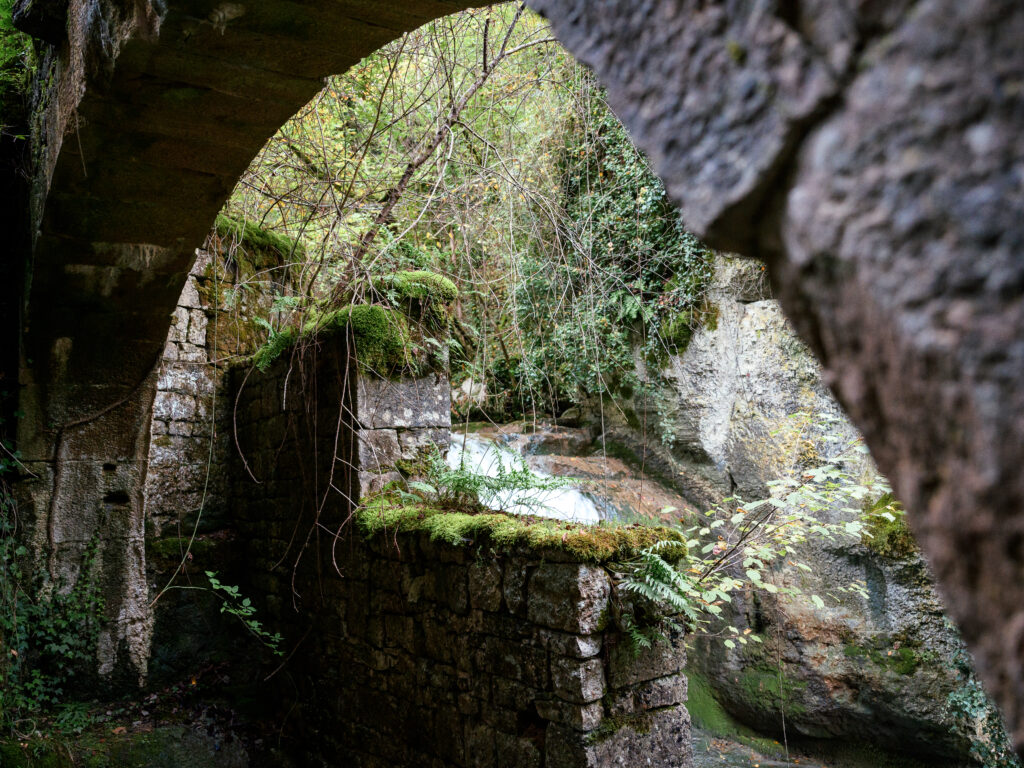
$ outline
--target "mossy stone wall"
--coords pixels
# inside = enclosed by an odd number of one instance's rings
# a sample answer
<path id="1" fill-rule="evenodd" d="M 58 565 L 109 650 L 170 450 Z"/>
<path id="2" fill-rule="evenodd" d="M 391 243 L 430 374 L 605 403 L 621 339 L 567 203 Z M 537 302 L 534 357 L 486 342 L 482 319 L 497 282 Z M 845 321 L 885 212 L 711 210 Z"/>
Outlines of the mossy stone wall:
<path id="1" fill-rule="evenodd" d="M 279 357 L 264 373 L 237 371 L 234 376 L 238 448 L 231 468 L 233 511 L 249 575 L 245 588 L 290 648 L 297 645 L 281 695 L 295 699 L 309 762 L 352 765 L 493 766 L 524 768 L 654 764 L 682 768 L 691 765 L 689 721 L 685 706 L 684 652 L 680 636 L 651 654 L 635 657 L 611 616 L 618 597 L 607 569 L 554 547 L 497 549 L 486 536 L 444 542 L 427 529 L 403 531 L 384 525 L 358 525 L 350 516 L 370 474 L 383 483 L 406 437 L 448 439 L 447 379 L 436 376 L 399 382 L 366 378 L 349 352 L 344 334 L 331 334 L 304 344 L 296 358 Z"/>

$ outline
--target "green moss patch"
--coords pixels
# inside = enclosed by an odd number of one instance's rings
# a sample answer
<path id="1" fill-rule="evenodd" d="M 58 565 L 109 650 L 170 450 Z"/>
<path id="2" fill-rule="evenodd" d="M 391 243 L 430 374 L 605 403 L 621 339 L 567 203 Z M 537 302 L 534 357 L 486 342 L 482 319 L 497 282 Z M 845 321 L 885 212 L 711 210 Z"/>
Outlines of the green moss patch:
<path id="1" fill-rule="evenodd" d="M 510 515 L 493 512 L 451 512 L 435 508 L 428 504 L 402 504 L 388 495 L 368 499 L 355 515 L 356 528 L 367 538 L 386 532 L 426 532 L 431 539 L 457 546 L 486 546 L 505 551 L 521 550 L 561 550 L 581 561 L 599 563 L 621 561 L 634 557 L 642 550 L 660 541 L 670 540 L 679 542 L 682 549 L 683 536 L 668 527 L 604 524 L 587 526 L 552 519 Z"/>
<path id="2" fill-rule="evenodd" d="M 718 330 L 719 309 L 715 304 L 705 303 L 702 307 L 683 310 L 672 316 L 664 325 L 661 332 L 662 339 L 670 352 L 674 354 L 681 354 L 686 350 L 695 332 L 702 327 L 710 331 Z"/>
<path id="3" fill-rule="evenodd" d="M 638 734 L 648 734 L 653 724 L 653 720 L 657 710 L 648 710 L 643 712 L 625 715 L 612 716 L 604 718 L 599 725 L 587 738 L 590 744 L 601 743 L 611 738 L 624 728 L 628 728 Z"/>
<path id="4" fill-rule="evenodd" d="M 408 322 L 404 315 L 392 309 L 375 305 L 349 305 L 328 314 L 317 317 L 306 324 L 303 335 L 343 332 L 353 340 L 357 359 L 362 370 L 384 377 L 413 367 L 412 344 Z"/>
<path id="5" fill-rule="evenodd" d="M 904 636 L 878 635 L 865 644 L 845 643 L 842 651 L 847 658 L 860 659 L 899 675 L 912 675 L 924 664 L 934 662 L 936 657 L 933 652 L 921 650 L 919 642 Z"/>
<path id="6" fill-rule="evenodd" d="M 294 328 L 286 328 L 273 333 L 268 341 L 254 353 L 252 361 L 256 368 L 265 372 L 275 360 L 294 345 L 299 335 Z"/>
<path id="7" fill-rule="evenodd" d="M 782 674 L 777 666 L 760 665 L 745 668 L 740 674 L 739 682 L 743 697 L 750 702 L 757 702 L 759 708 L 785 712 L 795 716 L 805 714 L 806 708 L 798 702 L 799 694 L 807 687 L 805 682 L 788 678 Z"/>
<path id="8" fill-rule="evenodd" d="M 761 735 L 734 719 L 714 696 L 711 686 L 705 677 L 696 671 L 686 670 L 688 681 L 686 706 L 695 727 L 705 730 L 715 737 L 738 742 L 763 754 L 779 757 L 784 756 L 784 750 L 779 742 Z"/>
<path id="9" fill-rule="evenodd" d="M 284 235 L 261 228 L 250 222 L 238 219 L 222 213 L 217 216 L 214 229 L 219 238 L 237 244 L 238 249 L 233 256 L 241 271 L 251 274 L 264 270 L 282 266 L 286 260 L 300 260 L 304 255 L 304 248 L 294 240 Z"/>
<path id="10" fill-rule="evenodd" d="M 454 283 L 449 279 L 435 273 L 424 270 L 402 271 L 374 279 L 374 287 L 382 293 L 395 295 L 398 300 L 430 300 L 445 304 L 450 304 L 458 298 L 459 292 Z"/>
<path id="11" fill-rule="evenodd" d="M 450 319 L 447 306 L 457 299 L 459 292 L 453 281 L 440 275 L 424 270 L 402 271 L 376 278 L 373 282 L 373 288 L 395 306 L 401 308 L 415 324 L 419 326 L 430 335 L 447 335 L 450 323 Z"/>
<path id="12" fill-rule="evenodd" d="M 878 555 L 894 559 L 902 559 L 918 553 L 917 544 L 910 529 L 905 520 L 904 512 L 900 503 L 892 494 L 888 493 L 879 498 L 866 512 L 867 524 L 862 536 L 862 543 Z"/>

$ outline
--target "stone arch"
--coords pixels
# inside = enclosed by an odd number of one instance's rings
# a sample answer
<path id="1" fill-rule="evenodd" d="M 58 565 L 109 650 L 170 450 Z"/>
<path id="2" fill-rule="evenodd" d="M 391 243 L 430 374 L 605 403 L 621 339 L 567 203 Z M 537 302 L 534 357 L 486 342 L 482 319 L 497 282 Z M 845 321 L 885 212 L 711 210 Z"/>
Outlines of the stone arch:
<path id="1" fill-rule="evenodd" d="M 820 355 L 835 390 L 911 511 L 911 519 L 987 682 L 1010 722 L 1019 749 L 1024 742 L 1024 514 L 1024 341 L 1024 222 L 1024 167 L 1023 8 L 1012 0 L 922 0 L 850 7 L 818 3 L 585 0 L 533 0 L 572 52 L 595 69 L 640 146 L 649 153 L 691 226 L 714 246 L 765 258 L 781 301 L 801 334 Z M 37 115 L 36 230 L 22 372 L 24 420 L 18 442 L 40 479 L 29 491 L 37 519 L 47 519 L 50 542 L 73 552 L 83 543 L 74 494 L 90 493 L 125 508 L 89 512 L 128 522 L 116 533 L 126 574 L 138 555 L 137 477 L 145 469 L 138 438 L 151 398 L 150 374 L 193 251 L 241 171 L 265 139 L 317 90 L 319 76 L 342 70 L 399 32 L 471 4 L 425 0 L 412 2 L 118 3 L 107 0 L 72 0 L 56 34 L 47 104 Z M 142 620 L 136 585 L 129 577 L 117 615 L 122 626 Z"/>

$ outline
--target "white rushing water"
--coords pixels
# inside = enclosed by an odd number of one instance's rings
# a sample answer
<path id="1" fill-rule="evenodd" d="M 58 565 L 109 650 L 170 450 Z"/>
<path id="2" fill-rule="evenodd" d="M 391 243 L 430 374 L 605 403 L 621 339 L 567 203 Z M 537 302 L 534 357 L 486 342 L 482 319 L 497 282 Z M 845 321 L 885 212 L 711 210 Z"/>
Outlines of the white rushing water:
<path id="1" fill-rule="evenodd" d="M 517 514 L 527 514 L 581 523 L 595 523 L 606 517 L 591 498 L 571 486 L 549 490 L 536 489 L 509 491 L 490 498 L 482 497 L 479 501 L 489 508 Z M 509 468 L 522 466 L 525 462 L 522 456 L 510 449 L 501 447 L 491 440 L 469 435 L 464 438 L 460 436 L 453 440 L 446 457 L 448 466 L 457 469 L 461 465 L 470 471 L 495 478 L 499 473 L 499 466 Z M 546 473 L 530 468 L 533 473 L 541 477 L 551 477 Z"/>

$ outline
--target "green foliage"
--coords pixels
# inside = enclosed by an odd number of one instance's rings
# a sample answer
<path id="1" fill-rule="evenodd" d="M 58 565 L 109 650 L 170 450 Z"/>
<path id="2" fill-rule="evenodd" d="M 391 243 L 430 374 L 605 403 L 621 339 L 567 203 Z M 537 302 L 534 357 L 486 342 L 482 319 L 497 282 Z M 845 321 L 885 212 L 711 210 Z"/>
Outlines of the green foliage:
<path id="1" fill-rule="evenodd" d="M 298 337 L 297 331 L 293 328 L 276 329 L 266 319 L 258 317 L 253 321 L 268 332 L 268 338 L 265 344 L 254 353 L 252 360 L 255 367 L 262 372 L 266 372 L 272 363 L 278 359 L 283 353 L 294 345 Z"/>
<path id="2" fill-rule="evenodd" d="M 455 284 L 449 279 L 436 273 L 424 270 L 401 271 L 376 278 L 373 282 L 374 290 L 380 294 L 393 306 L 403 311 L 421 331 L 425 339 L 432 339 L 436 336 L 449 337 L 450 318 L 447 307 L 458 298 L 459 292 Z"/>
<path id="3" fill-rule="evenodd" d="M 238 587 L 224 584 L 217 578 L 216 572 L 206 571 L 206 575 L 209 581 L 211 590 L 221 599 L 221 613 L 226 613 L 235 617 L 245 626 L 247 630 L 277 656 L 282 656 L 284 653 L 280 646 L 283 639 L 279 633 L 271 633 L 264 629 L 261 622 L 255 618 L 256 610 L 250 599 L 241 595 Z"/>
<path id="4" fill-rule="evenodd" d="M 0 493 L 0 722 L 5 730 L 16 732 L 43 715 L 58 713 L 57 727 L 74 726 L 78 721 L 67 709 L 60 711 L 77 688 L 81 689 L 92 669 L 96 644 L 101 627 L 103 604 L 98 575 L 97 541 L 90 542 L 83 556 L 80 576 L 69 590 L 63 583 L 53 584 L 31 574 L 28 550 L 18 542 L 14 503 L 5 486 Z"/>
<path id="5" fill-rule="evenodd" d="M 712 252 L 685 230 L 663 186 L 608 106 L 601 91 L 586 79 L 580 86 L 579 102 L 564 128 L 558 152 L 564 218 L 559 224 L 560 258 L 543 251 L 531 251 L 521 269 L 526 276 L 517 287 L 517 324 L 526 334 L 518 379 L 544 409 L 557 410 L 565 402 L 580 402 L 594 395 L 612 394 L 636 386 L 632 349 L 637 343 L 649 354 L 661 355 L 685 345 L 707 311 L 705 292 L 712 275 Z"/>
<path id="6" fill-rule="evenodd" d="M 426 494 L 430 502 L 446 509 L 457 510 L 476 510 L 482 504 L 490 509 L 506 512 L 540 512 L 545 508 L 545 494 L 567 486 L 571 482 L 565 478 L 543 477 L 531 471 L 522 458 L 511 452 L 506 453 L 507 463 L 500 452 L 496 455 L 493 476 L 467 468 L 465 453 L 458 468 L 449 467 L 442 455 L 435 451 L 426 457 L 427 482 L 417 481 L 410 483 L 410 489 Z"/>
<path id="7" fill-rule="evenodd" d="M 776 741 L 766 738 L 734 719 L 714 696 L 713 686 L 698 672 L 689 668 L 686 673 L 688 679 L 686 707 L 695 726 L 710 733 L 717 738 L 723 738 L 741 743 L 764 754 L 779 757 L 785 757 L 785 753 L 781 745 Z"/>
<path id="8" fill-rule="evenodd" d="M 862 542 L 875 553 L 888 558 L 899 559 L 914 555 L 918 550 L 917 545 L 912 533 L 907 524 L 902 506 L 891 493 L 886 493 L 869 506 L 866 512 L 867 524 L 863 533 Z"/>
<path id="9" fill-rule="evenodd" d="M 12 21 L 12 11 L 15 0 L 0 0 L 0 130 L 9 126 L 19 124 L 24 120 L 25 96 L 29 74 L 32 68 L 33 52 L 30 37 L 14 28 Z"/>
<path id="10" fill-rule="evenodd" d="M 857 515 L 865 500 L 889 489 L 881 477 L 873 474 L 864 481 L 851 474 L 860 445 L 856 442 L 832 462 L 769 482 L 770 496 L 748 504 L 737 498 L 727 499 L 683 530 L 688 555 L 676 565 L 665 562 L 654 547 L 629 564 L 624 579 L 625 588 L 668 606 L 686 619 L 690 630 L 707 632 L 735 592 L 748 591 L 787 595 L 822 609 L 826 605 L 821 595 L 805 593 L 798 579 L 778 579 L 775 572 L 783 565 L 808 573 L 812 569 L 801 560 L 801 546 L 810 539 L 823 543 L 860 540 L 866 526 L 860 518 L 828 522 L 836 511 Z M 729 626 L 717 630 L 728 648 L 761 640 L 749 631 Z M 849 592 L 864 597 L 866 590 L 861 582 L 834 587 L 836 593 Z"/>

